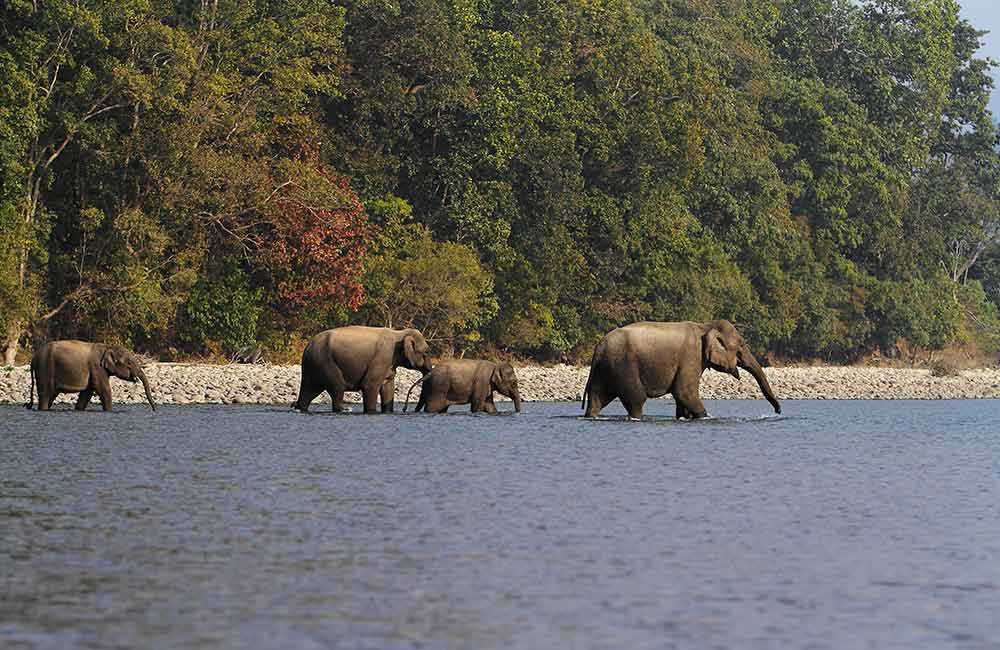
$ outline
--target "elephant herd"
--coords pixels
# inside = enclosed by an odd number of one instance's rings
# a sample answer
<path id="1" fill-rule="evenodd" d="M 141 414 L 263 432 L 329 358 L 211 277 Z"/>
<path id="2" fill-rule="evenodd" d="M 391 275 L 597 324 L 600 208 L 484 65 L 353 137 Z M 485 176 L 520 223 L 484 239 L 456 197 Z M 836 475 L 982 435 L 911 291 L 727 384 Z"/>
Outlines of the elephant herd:
<path id="1" fill-rule="evenodd" d="M 348 326 L 324 331 L 311 338 L 302 355 L 300 388 L 293 408 L 306 413 L 313 399 L 327 391 L 336 411 L 344 411 L 344 392 L 361 391 L 364 413 L 375 413 L 377 402 L 383 413 L 394 411 L 395 376 L 398 366 L 422 372 L 422 377 L 409 390 L 422 383 L 416 410 L 439 414 L 455 404 L 470 404 L 472 412 L 496 413 L 493 395 L 496 391 L 512 399 L 516 411 L 521 412 L 521 399 L 515 372 L 511 364 L 458 358 L 433 364 L 427 342 L 419 330 Z M 672 394 L 676 404 L 676 418 L 702 418 L 708 414 L 699 396 L 700 377 L 707 367 L 739 378 L 739 367 L 751 373 L 777 414 L 782 410 L 761 367 L 731 322 L 718 320 L 707 323 L 681 322 L 639 322 L 610 331 L 595 348 L 582 404 L 587 417 L 596 417 L 606 405 L 619 398 L 631 418 L 641 418 L 646 399 Z M 150 407 L 156 409 L 147 380 L 135 355 L 122 347 L 79 341 L 66 340 L 47 343 L 38 349 L 31 359 L 31 390 L 26 408 L 32 408 L 37 385 L 39 410 L 49 410 L 59 393 L 80 393 L 75 408 L 83 411 L 96 391 L 106 412 L 112 408 L 110 376 L 143 384 Z"/>

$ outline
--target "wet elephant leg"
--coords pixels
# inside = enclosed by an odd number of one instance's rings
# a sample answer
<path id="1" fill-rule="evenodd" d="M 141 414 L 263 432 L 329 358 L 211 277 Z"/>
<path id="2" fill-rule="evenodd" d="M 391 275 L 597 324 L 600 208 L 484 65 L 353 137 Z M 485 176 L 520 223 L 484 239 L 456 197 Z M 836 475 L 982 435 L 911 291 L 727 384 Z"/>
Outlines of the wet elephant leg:
<path id="1" fill-rule="evenodd" d="M 635 419 L 641 419 L 643 414 L 643 408 L 645 400 L 645 396 L 639 396 L 633 393 L 629 395 L 621 396 L 619 398 L 623 404 L 630 418 Z"/>
<path id="2" fill-rule="evenodd" d="M 488 410 L 487 404 L 488 398 L 481 393 L 479 394 L 473 393 L 469 403 L 470 403 L 470 412 L 473 413 L 483 412 Z"/>
<path id="3" fill-rule="evenodd" d="M 484 406 L 484 411 L 490 414 L 496 414 L 497 410 L 492 394 L 485 400 Z"/>
<path id="4" fill-rule="evenodd" d="M 326 392 L 330 396 L 332 412 L 336 413 L 345 411 L 344 404 L 344 396 L 345 392 L 342 390 L 338 390 L 330 387 Z"/>
<path id="5" fill-rule="evenodd" d="M 680 397 L 675 397 L 678 404 L 678 418 L 683 417 L 689 419 L 697 419 L 707 417 L 707 411 L 699 396 L 682 398 Z M 682 408 L 684 412 L 683 416 L 680 414 Z"/>
<path id="6" fill-rule="evenodd" d="M 83 411 L 87 408 L 92 397 L 94 393 L 93 389 L 88 388 L 80 392 L 78 399 L 74 408 L 79 411 Z"/>
<path id="7" fill-rule="evenodd" d="M 302 412 L 307 412 L 310 404 L 324 389 L 318 386 L 311 380 L 303 376 L 300 385 L 299 393 L 296 401 L 293 407 Z"/>
<path id="8" fill-rule="evenodd" d="M 369 414 L 373 414 L 377 412 L 377 402 L 379 397 L 379 393 L 381 388 L 381 384 L 377 385 L 370 385 L 363 386 L 361 390 L 362 393 L 364 413 Z"/>
<path id="9" fill-rule="evenodd" d="M 330 391 L 333 410 L 337 412 L 345 412 L 348 410 L 345 406 L 344 402 L 345 392 L 344 390 L 333 389 Z"/>
<path id="10" fill-rule="evenodd" d="M 425 403 L 424 411 L 428 413 L 441 413 L 446 412 L 449 405 L 445 395 L 435 394 L 430 396 L 429 396 Z"/>
<path id="11" fill-rule="evenodd" d="M 639 380 L 636 372 L 634 377 L 629 377 L 622 388 L 619 392 L 619 398 L 628 413 L 629 417 L 635 419 L 642 419 L 643 407 L 647 397 L 646 393 L 644 388 Z"/>
<path id="12" fill-rule="evenodd" d="M 692 419 L 695 417 L 691 411 L 679 400 L 675 398 L 676 406 L 676 419 Z"/>
<path id="13" fill-rule="evenodd" d="M 592 382 L 587 398 L 588 402 L 586 417 L 598 417 L 602 409 L 615 398 L 604 388 L 603 384 L 600 380 L 595 378 Z"/>
<path id="14" fill-rule="evenodd" d="M 103 411 L 112 411 L 112 398 L 110 385 L 109 381 L 105 380 L 96 385 L 96 391 L 100 399 Z"/>
<path id="15" fill-rule="evenodd" d="M 678 418 L 696 419 L 706 417 L 707 411 L 700 397 L 700 369 L 683 369 L 674 382 L 671 391 L 678 406 Z"/>
<path id="16" fill-rule="evenodd" d="M 394 412 L 394 400 L 395 392 L 394 381 L 393 379 L 389 379 L 382 385 L 379 393 L 379 397 L 381 405 L 381 409 L 382 413 L 390 413 Z"/>

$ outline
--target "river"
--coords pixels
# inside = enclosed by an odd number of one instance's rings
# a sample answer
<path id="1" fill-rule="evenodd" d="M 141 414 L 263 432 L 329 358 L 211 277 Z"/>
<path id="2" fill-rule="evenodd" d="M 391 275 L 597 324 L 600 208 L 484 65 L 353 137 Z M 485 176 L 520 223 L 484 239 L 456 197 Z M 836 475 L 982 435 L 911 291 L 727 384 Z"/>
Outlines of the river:
<path id="1" fill-rule="evenodd" d="M 644 422 L 627 422 L 616 402 L 599 421 L 582 420 L 578 403 L 526 403 L 523 415 L 298 414 L 277 406 L 166 406 L 154 413 L 141 406 L 116 406 L 116 412 L 29 411 L 15 406 L 0 407 L 0 648 L 336 648 L 352 649 L 480 648 L 907 648 L 1000 648 L 1000 401 L 790 401 L 776 417 L 764 401 L 709 401 L 710 421 L 675 422 L 672 402 L 648 401 Z"/>

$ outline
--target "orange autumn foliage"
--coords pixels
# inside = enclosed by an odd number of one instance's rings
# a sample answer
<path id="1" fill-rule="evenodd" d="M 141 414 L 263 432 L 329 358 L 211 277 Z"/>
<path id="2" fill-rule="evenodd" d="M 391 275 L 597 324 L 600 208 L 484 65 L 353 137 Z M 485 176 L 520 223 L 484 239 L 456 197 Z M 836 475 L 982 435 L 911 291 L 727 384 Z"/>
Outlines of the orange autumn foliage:
<path id="1" fill-rule="evenodd" d="M 288 184 L 273 202 L 273 207 L 267 215 L 271 238 L 264 251 L 267 268 L 272 276 L 276 299 L 280 306 L 294 309 L 314 304 L 318 301 L 330 302 L 354 309 L 362 304 L 364 297 L 361 275 L 362 262 L 374 233 L 361 202 L 346 178 L 322 167 L 313 170 L 320 181 L 309 188 L 296 184 Z"/>

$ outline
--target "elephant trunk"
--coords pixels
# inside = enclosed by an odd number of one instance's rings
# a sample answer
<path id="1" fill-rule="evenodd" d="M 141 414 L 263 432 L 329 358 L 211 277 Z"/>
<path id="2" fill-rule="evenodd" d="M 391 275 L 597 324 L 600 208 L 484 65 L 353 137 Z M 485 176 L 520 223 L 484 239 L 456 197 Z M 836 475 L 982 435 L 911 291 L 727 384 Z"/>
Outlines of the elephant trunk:
<path id="1" fill-rule="evenodd" d="M 738 358 L 738 365 L 748 371 L 754 377 L 762 391 L 763 395 L 770 403 L 776 413 L 781 413 L 781 407 L 771 388 L 766 376 L 761 367 L 746 345 L 742 345 L 739 351 Z"/>
<path id="2" fill-rule="evenodd" d="M 151 407 L 155 412 L 156 406 L 152 397 L 149 384 L 147 379 L 142 369 L 138 369 L 136 375 L 143 385 L 147 399 Z"/>

